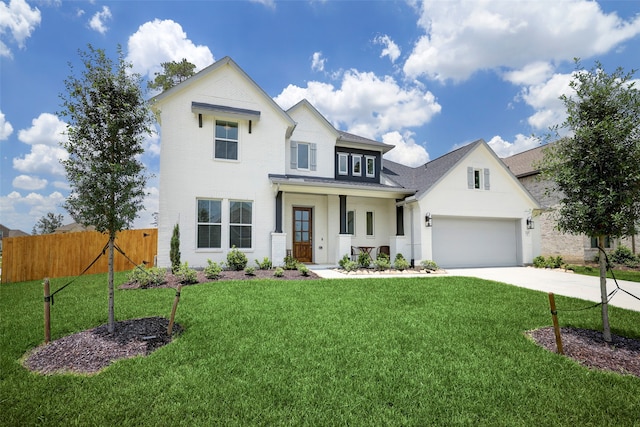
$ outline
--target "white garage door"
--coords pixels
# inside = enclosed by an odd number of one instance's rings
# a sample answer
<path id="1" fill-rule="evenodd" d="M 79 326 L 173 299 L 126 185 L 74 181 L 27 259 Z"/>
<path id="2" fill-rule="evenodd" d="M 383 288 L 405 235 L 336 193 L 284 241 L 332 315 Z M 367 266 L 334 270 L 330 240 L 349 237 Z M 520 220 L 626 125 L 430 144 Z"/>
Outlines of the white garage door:
<path id="1" fill-rule="evenodd" d="M 518 266 L 517 233 L 517 222 L 513 220 L 491 219 L 471 219 L 449 218 L 434 218 L 432 224 L 433 259 L 440 266 L 446 268 L 471 267 Z"/>

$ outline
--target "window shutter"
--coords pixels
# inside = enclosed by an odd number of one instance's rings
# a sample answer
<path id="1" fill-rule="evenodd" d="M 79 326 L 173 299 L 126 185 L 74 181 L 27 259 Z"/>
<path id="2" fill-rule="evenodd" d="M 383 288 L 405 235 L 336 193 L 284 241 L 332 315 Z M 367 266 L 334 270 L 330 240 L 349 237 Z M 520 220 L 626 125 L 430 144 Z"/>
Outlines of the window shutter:
<path id="1" fill-rule="evenodd" d="M 317 144 L 315 143 L 311 143 L 310 146 L 310 170 L 315 171 L 317 166 L 316 165 L 316 152 Z"/>
<path id="2" fill-rule="evenodd" d="M 485 190 L 489 190 L 490 188 L 490 170 L 488 169 L 484 169 L 484 188 Z"/>
<path id="3" fill-rule="evenodd" d="M 468 167 L 467 170 L 468 188 L 470 189 L 474 189 L 474 170 L 472 167 Z"/>
<path id="4" fill-rule="evenodd" d="M 291 151 L 290 156 L 291 168 L 293 169 L 297 169 L 297 143 L 293 141 L 291 141 Z"/>

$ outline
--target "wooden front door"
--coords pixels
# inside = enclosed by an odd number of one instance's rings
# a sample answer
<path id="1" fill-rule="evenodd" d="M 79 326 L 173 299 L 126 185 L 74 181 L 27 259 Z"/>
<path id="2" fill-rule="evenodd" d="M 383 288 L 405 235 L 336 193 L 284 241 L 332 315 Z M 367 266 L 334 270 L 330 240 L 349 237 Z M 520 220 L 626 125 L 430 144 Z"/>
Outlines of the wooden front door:
<path id="1" fill-rule="evenodd" d="M 312 247 L 313 243 L 312 234 L 313 227 L 312 220 L 312 208 L 306 207 L 293 207 L 293 257 L 301 262 L 312 262 Z"/>

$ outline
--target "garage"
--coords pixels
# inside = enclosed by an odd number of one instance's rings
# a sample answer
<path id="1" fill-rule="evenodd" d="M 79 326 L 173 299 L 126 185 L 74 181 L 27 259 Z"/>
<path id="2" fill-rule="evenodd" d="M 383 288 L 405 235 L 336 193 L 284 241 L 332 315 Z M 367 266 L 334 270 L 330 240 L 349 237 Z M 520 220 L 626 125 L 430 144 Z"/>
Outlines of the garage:
<path id="1" fill-rule="evenodd" d="M 434 217 L 432 224 L 432 237 L 433 259 L 440 266 L 444 268 L 481 267 L 518 266 L 520 257 L 518 249 L 519 235 L 518 220 L 467 218 Z"/>

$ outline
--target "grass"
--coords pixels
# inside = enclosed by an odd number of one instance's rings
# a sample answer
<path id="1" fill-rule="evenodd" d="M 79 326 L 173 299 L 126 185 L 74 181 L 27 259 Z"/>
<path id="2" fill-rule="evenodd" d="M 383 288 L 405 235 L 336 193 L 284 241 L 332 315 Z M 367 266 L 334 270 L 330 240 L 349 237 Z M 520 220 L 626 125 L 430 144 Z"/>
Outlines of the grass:
<path id="1" fill-rule="evenodd" d="M 640 282 L 640 270 L 624 270 L 614 269 L 613 273 L 616 279 L 636 282 Z M 599 277 L 600 275 L 599 268 L 597 267 L 575 265 L 571 265 L 569 268 L 575 272 L 575 273 L 580 274 Z M 612 279 L 612 274 L 609 269 L 607 272 L 607 277 Z"/>
<path id="2" fill-rule="evenodd" d="M 569 359 L 542 349 L 525 336 L 525 331 L 552 324 L 546 294 L 497 283 L 462 277 L 433 277 L 349 280 L 218 282 L 184 287 L 176 319 L 186 330 L 173 342 L 147 357 L 119 361 L 95 376 L 66 375 L 42 376 L 28 372 L 18 362 L 25 353 L 42 342 L 42 285 L 38 281 L 0 286 L 0 425 L 105 425 L 133 426 L 182 425 L 188 426 L 305 425 L 482 425 L 529 426 L 534 425 L 637 426 L 640 403 L 640 378 L 586 369 Z M 82 277 L 56 296 L 52 312 L 52 340 L 107 322 L 107 296 L 105 275 Z M 169 315 L 175 291 L 169 289 L 116 291 L 116 319 Z M 640 313 L 609 307 L 613 333 L 639 339 L 640 335 Z M 560 313 L 561 325 L 600 329 L 599 310 Z M 587 306 L 589 302 L 556 296 L 558 309 Z M 54 279 L 52 290 L 67 282 L 63 279 Z M 125 275 L 115 277 L 121 284 Z"/>

